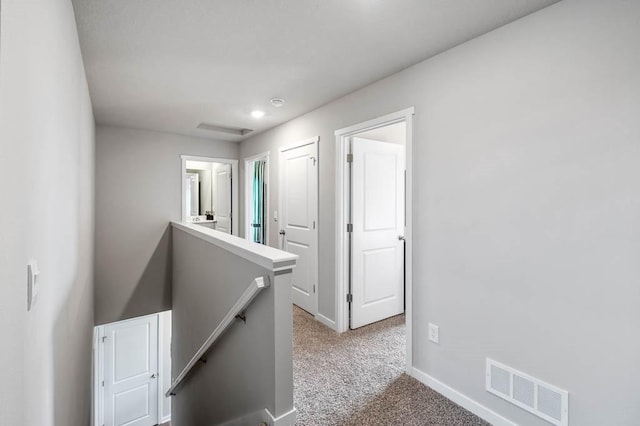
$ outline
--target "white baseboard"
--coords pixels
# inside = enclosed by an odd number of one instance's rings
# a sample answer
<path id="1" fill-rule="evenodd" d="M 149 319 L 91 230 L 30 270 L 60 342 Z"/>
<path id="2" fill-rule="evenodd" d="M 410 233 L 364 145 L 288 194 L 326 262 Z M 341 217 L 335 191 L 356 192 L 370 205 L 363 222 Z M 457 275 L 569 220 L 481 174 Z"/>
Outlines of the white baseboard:
<path id="1" fill-rule="evenodd" d="M 267 422 L 268 426 L 295 426 L 297 418 L 297 411 L 295 407 L 293 409 L 286 413 L 276 418 L 272 415 L 268 409 L 265 409 L 264 411 L 268 417 L 268 421 Z"/>
<path id="2" fill-rule="evenodd" d="M 336 322 L 319 313 L 317 313 L 315 317 L 315 319 L 335 331 L 337 331 Z"/>
<path id="3" fill-rule="evenodd" d="M 411 371 L 410 375 L 442 395 L 488 422 L 495 426 L 518 426 L 517 424 L 509 420 L 474 400 L 414 367 Z"/>

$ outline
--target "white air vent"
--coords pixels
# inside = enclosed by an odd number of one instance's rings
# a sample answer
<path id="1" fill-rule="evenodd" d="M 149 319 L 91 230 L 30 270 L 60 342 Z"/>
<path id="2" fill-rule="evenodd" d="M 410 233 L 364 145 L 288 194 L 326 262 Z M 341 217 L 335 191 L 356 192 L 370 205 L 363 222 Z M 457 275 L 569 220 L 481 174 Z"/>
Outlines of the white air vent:
<path id="1" fill-rule="evenodd" d="M 528 411 L 557 426 L 568 426 L 568 392 L 495 361 L 487 358 L 486 363 L 486 390 L 491 393 L 500 397 Z"/>

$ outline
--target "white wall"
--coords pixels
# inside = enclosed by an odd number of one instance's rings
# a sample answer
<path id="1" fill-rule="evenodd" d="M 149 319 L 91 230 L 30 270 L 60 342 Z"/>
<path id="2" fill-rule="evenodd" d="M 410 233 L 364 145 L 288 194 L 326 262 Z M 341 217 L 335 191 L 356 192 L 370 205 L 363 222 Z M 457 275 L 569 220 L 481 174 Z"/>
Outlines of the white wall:
<path id="1" fill-rule="evenodd" d="M 169 220 L 181 220 L 181 154 L 197 156 L 238 159 L 238 144 L 150 131 L 106 126 L 98 126 L 96 130 L 96 230 L 95 253 L 96 324 L 102 324 L 171 309 L 171 264 Z"/>
<path id="2" fill-rule="evenodd" d="M 484 361 L 488 356 L 570 391 L 571 425 L 635 425 L 640 417 L 637 380 L 640 376 L 640 340 L 636 338 L 640 324 L 640 221 L 640 68 L 640 1 L 565 0 L 545 9 L 360 90 L 290 122 L 241 143 L 241 158 L 320 134 L 319 155 L 320 177 L 320 265 L 319 312 L 334 319 L 334 220 L 335 130 L 415 105 L 414 138 L 414 335 L 414 366 L 519 424 L 544 426 L 544 422 L 484 391 Z M 427 322 L 440 325 L 440 346 L 427 342 Z M 271 178 L 277 183 L 278 155 L 272 157 Z M 272 185 L 271 206 L 277 206 L 277 185 Z M 271 242 L 277 242 L 277 227 L 271 227 Z"/>
<path id="3" fill-rule="evenodd" d="M 94 124 L 71 2 L 67 0 L 2 0 L 0 45 L 0 204 L 0 334 L 2 341 L 0 352 L 0 423 L 8 425 L 88 425 L 90 420 L 91 336 L 93 321 L 93 234 Z M 29 259 L 36 259 L 40 267 L 41 290 L 33 310 L 26 313 L 26 265 Z"/>

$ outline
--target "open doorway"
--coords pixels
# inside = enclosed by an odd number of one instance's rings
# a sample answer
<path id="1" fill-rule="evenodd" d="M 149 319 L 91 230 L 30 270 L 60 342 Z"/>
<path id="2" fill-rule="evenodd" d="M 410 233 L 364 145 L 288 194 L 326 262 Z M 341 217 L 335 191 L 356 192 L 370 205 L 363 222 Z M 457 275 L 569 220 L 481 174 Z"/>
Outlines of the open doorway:
<path id="1" fill-rule="evenodd" d="M 336 296 L 337 330 L 342 332 L 406 312 L 406 366 L 411 366 L 411 164 L 413 107 L 336 131 L 337 156 L 336 179 Z"/>
<path id="2" fill-rule="evenodd" d="M 270 152 L 265 152 L 244 159 L 245 181 L 245 223 L 245 229 L 244 231 L 245 239 L 264 245 L 269 245 L 269 239 L 268 229 L 269 217 L 269 160 Z"/>
<path id="3" fill-rule="evenodd" d="M 233 178 L 237 172 L 237 160 L 187 156 L 181 156 L 182 164 L 182 199 L 181 208 L 183 221 L 189 222 L 214 229 L 225 233 L 237 235 L 238 231 L 234 213 L 237 209 L 237 183 Z"/>

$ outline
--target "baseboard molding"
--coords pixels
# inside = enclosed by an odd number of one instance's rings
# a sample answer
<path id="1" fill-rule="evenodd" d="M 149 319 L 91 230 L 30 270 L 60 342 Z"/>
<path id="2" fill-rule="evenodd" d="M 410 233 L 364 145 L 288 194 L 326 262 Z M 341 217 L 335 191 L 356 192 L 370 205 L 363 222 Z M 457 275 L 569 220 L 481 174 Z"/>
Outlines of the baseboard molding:
<path id="1" fill-rule="evenodd" d="M 337 331 L 336 322 L 319 313 L 317 313 L 315 317 L 315 319 L 335 331 Z"/>
<path id="2" fill-rule="evenodd" d="M 268 418 L 267 422 L 268 426 L 295 426 L 297 418 L 297 411 L 295 407 L 293 409 L 286 413 L 276 418 L 272 415 L 268 409 L 264 410 Z"/>
<path id="3" fill-rule="evenodd" d="M 258 425 L 262 423 L 268 423 L 269 417 L 265 412 L 269 413 L 266 409 L 264 410 L 259 410 L 252 412 L 231 420 L 225 422 L 220 424 L 219 426 L 239 426 L 254 425 Z"/>
<path id="4" fill-rule="evenodd" d="M 416 368 L 412 367 L 410 375 L 437 392 L 488 422 L 495 426 L 518 426 L 518 425 L 456 390 Z"/>

